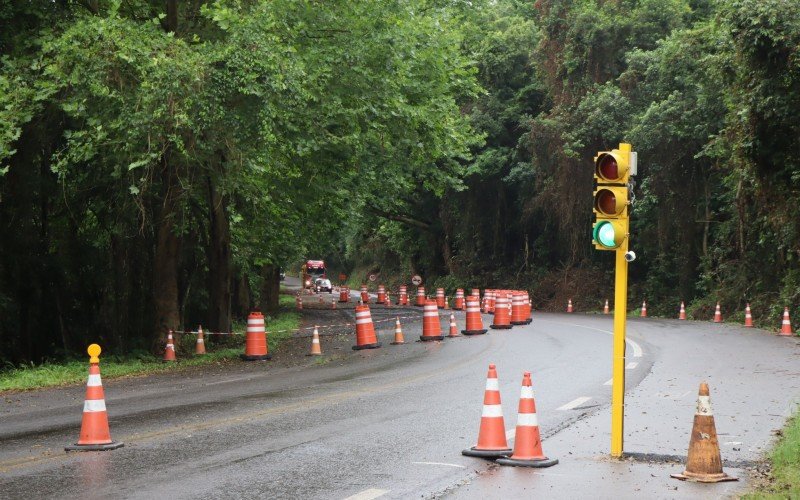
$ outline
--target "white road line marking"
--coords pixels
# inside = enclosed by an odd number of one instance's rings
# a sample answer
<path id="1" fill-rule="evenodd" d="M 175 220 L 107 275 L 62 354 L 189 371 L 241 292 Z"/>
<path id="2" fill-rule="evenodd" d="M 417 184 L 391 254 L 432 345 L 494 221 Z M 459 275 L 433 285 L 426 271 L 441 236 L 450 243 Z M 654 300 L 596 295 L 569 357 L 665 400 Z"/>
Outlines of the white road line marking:
<path id="1" fill-rule="evenodd" d="M 573 409 L 583 404 L 591 399 L 591 397 L 580 397 L 556 409 L 561 411 L 569 410 Z"/>
<path id="2" fill-rule="evenodd" d="M 564 323 L 556 321 L 550 321 L 542 319 L 538 319 L 539 322 L 546 322 L 559 324 L 592 330 L 602 332 L 608 334 L 613 335 L 613 332 L 606 330 L 601 329 L 578 324 Z M 643 353 L 641 346 L 633 340 L 626 338 L 626 342 L 632 347 L 633 351 L 633 357 L 642 357 Z"/>
<path id="3" fill-rule="evenodd" d="M 506 431 L 506 439 L 509 440 L 514 439 L 516 430 L 516 428 L 513 428 Z"/>
<path id="4" fill-rule="evenodd" d="M 634 369 L 638 366 L 638 362 L 631 362 L 626 365 L 626 370 L 632 370 Z"/>
<path id="5" fill-rule="evenodd" d="M 466 468 L 465 466 L 457 464 L 444 463 L 436 462 L 411 462 L 411 464 L 430 465 L 437 465 L 453 467 L 460 468 Z"/>
<path id="6" fill-rule="evenodd" d="M 603 384 L 603 385 L 607 386 L 611 386 L 613 383 L 613 379 L 614 378 L 610 379 Z"/>
<path id="7" fill-rule="evenodd" d="M 391 490 L 386 490 L 371 488 L 373 489 L 368 489 L 352 496 L 346 498 L 343 500 L 372 500 L 380 497 L 388 493 Z"/>

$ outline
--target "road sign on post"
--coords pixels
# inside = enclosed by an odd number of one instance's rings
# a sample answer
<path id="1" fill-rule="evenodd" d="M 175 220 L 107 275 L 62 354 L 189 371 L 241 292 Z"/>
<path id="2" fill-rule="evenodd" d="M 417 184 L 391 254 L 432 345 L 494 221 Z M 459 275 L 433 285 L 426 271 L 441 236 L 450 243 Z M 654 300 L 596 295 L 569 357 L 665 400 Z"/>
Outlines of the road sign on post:
<path id="1" fill-rule="evenodd" d="M 600 250 L 615 250 L 615 293 L 612 377 L 611 456 L 617 458 L 621 457 L 623 452 L 625 365 L 625 344 L 628 262 L 626 258 L 629 245 L 629 177 L 636 174 L 637 156 L 630 144 L 620 143 L 619 148 L 611 151 L 599 152 L 595 158 L 594 175 L 596 186 L 594 193 L 593 209 L 595 217 L 592 233 L 593 245 Z"/>
<path id="2" fill-rule="evenodd" d="M 374 274 L 370 274 L 368 277 L 369 281 L 371 282 L 375 282 L 377 278 L 378 277 Z"/>
<path id="3" fill-rule="evenodd" d="M 420 275 L 414 275 L 411 280 L 412 284 L 416 285 L 414 286 L 418 286 L 422 283 L 422 279 Z"/>

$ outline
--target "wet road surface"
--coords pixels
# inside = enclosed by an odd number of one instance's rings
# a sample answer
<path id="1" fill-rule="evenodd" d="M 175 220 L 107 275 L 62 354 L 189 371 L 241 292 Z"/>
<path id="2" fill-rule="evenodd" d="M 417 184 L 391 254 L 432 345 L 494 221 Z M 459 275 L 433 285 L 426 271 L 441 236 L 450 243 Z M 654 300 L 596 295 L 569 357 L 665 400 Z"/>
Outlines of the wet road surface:
<path id="1" fill-rule="evenodd" d="M 797 340 L 728 325 L 650 319 L 629 321 L 625 451 L 653 454 L 652 460 L 609 461 L 610 413 L 611 318 L 603 315 L 535 314 L 532 325 L 432 343 L 413 342 L 421 333 L 419 320 L 403 324 L 407 345 L 391 347 L 392 329 L 380 330 L 381 349 L 345 353 L 286 368 L 263 362 L 209 368 L 207 373 L 171 374 L 104 382 L 112 436 L 126 447 L 108 452 L 64 453 L 62 447 L 77 440 L 85 388 L 81 386 L 4 395 L 3 423 L 0 427 L 0 498 L 118 497 L 123 498 L 404 498 L 415 497 L 516 498 L 546 495 L 551 498 L 718 498 L 747 488 L 747 467 L 760 458 L 800 396 Z M 513 437 L 522 371 L 531 370 L 545 453 L 561 462 L 546 470 L 508 468 L 459 454 L 477 440 L 486 371 L 489 362 L 497 364 L 506 428 Z M 686 454 L 699 382 L 706 380 L 711 385 L 711 398 L 727 473 L 742 477 L 741 482 L 710 485 L 687 484 L 667 477 L 684 468 L 668 458 Z M 463 313 L 456 313 L 459 328 L 463 328 Z M 441 314 L 443 331 L 447 332 L 446 314 Z"/>

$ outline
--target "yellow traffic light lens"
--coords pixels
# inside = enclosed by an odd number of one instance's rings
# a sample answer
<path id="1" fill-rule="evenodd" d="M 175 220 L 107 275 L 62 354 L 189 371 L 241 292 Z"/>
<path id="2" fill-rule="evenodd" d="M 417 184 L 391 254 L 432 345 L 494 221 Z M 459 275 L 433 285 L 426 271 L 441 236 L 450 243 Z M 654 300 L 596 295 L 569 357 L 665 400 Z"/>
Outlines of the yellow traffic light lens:
<path id="1" fill-rule="evenodd" d="M 598 159 L 597 166 L 597 172 L 603 179 L 610 180 L 614 180 L 619 178 L 619 170 L 617 161 L 615 157 L 609 154 L 604 154 Z"/>

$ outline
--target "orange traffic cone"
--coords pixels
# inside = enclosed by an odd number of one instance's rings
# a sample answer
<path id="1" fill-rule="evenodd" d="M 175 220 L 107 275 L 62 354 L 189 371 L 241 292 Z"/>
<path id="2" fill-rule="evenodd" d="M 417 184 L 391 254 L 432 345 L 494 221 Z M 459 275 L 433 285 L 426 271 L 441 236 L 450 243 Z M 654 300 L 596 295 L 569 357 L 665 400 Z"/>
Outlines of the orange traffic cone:
<path id="1" fill-rule="evenodd" d="M 513 453 L 510 457 L 497 459 L 497 463 L 504 465 L 543 468 L 558 464 L 558 459 L 550 459 L 543 454 L 540 432 L 538 424 L 530 372 L 525 371 L 523 377 L 515 437 L 515 444 Z"/>
<path id="2" fill-rule="evenodd" d="M 443 340 L 443 336 L 441 331 L 441 327 L 436 300 L 427 300 L 424 306 L 423 313 L 423 330 L 419 340 L 424 342 L 426 341 Z"/>
<path id="3" fill-rule="evenodd" d="M 464 291 L 461 287 L 456 290 L 455 300 L 453 308 L 455 310 L 463 310 L 465 307 L 464 295 Z"/>
<path id="4" fill-rule="evenodd" d="M 408 305 L 408 300 L 407 285 L 401 285 L 399 288 L 399 294 L 397 305 Z"/>
<path id="5" fill-rule="evenodd" d="M 450 316 L 449 332 L 448 337 L 450 338 L 462 336 L 458 333 L 454 314 L 451 313 Z"/>
<path id="6" fill-rule="evenodd" d="M 386 291 L 385 286 L 381 284 L 378 287 L 377 297 L 376 304 L 380 304 L 382 305 L 386 303 L 387 302 Z"/>
<path id="7" fill-rule="evenodd" d="M 355 307 L 356 327 L 356 345 L 351 348 L 355 350 L 372 349 L 381 347 L 381 343 L 377 341 L 377 338 L 372 320 L 369 306 L 361 304 Z"/>
<path id="8" fill-rule="evenodd" d="M 333 298 L 331 300 L 331 309 L 334 310 L 337 308 L 336 304 L 336 300 L 337 299 Z"/>
<path id="9" fill-rule="evenodd" d="M 302 310 L 303 308 L 303 302 L 302 297 L 299 293 L 296 298 L 296 309 L 298 310 Z"/>
<path id="10" fill-rule="evenodd" d="M 390 345 L 400 345 L 405 344 L 404 337 L 399 317 L 396 318 L 394 341 Z"/>
<path id="11" fill-rule="evenodd" d="M 571 298 L 569 299 L 568 300 L 567 313 L 573 313 L 573 306 Z"/>
<path id="12" fill-rule="evenodd" d="M 607 314 L 606 315 L 610 314 L 609 306 L 609 302 L 608 299 L 606 299 L 603 311 L 603 314 Z"/>
<path id="13" fill-rule="evenodd" d="M 467 335 L 478 335 L 487 333 L 487 329 L 484 330 L 480 310 L 479 301 L 478 297 L 474 296 L 466 297 L 466 322 L 465 329 L 461 331 L 462 334 Z"/>
<path id="14" fill-rule="evenodd" d="M 422 307 L 425 305 L 426 301 L 425 289 L 424 286 L 418 286 L 417 291 L 415 304 L 414 305 L 418 307 Z"/>
<path id="15" fill-rule="evenodd" d="M 168 334 L 167 338 L 166 345 L 163 357 L 163 361 L 176 361 L 176 355 L 173 336 L 173 330 L 168 330 Z"/>
<path id="16" fill-rule="evenodd" d="M 313 332 L 311 347 L 309 352 L 306 356 L 315 356 L 322 355 L 321 346 L 319 336 L 318 327 L 319 326 L 315 325 Z"/>
<path id="17" fill-rule="evenodd" d="M 686 313 L 685 306 L 683 301 L 681 301 L 680 307 L 679 318 L 677 319 L 682 320 L 686 320 L 687 318 Z"/>
<path id="18" fill-rule="evenodd" d="M 90 366 L 83 412 L 81 429 L 78 442 L 73 445 L 66 446 L 64 451 L 102 451 L 115 449 L 123 446 L 123 442 L 115 442 L 111 439 L 99 366 L 99 355 L 102 349 L 96 344 L 91 344 L 87 350 L 90 357 Z"/>
<path id="19" fill-rule="evenodd" d="M 685 471 L 680 474 L 671 474 L 671 477 L 683 480 L 710 483 L 725 481 L 734 481 L 739 479 L 726 475 L 722 469 L 722 463 L 713 414 L 711 409 L 709 387 L 705 382 L 700 385 L 696 412 L 694 418 Z"/>
<path id="20" fill-rule="evenodd" d="M 495 364 L 489 364 L 482 412 L 477 445 L 462 451 L 462 455 L 487 458 L 501 457 L 509 455 L 512 451 L 508 446 L 503 416 L 496 368 Z"/>
<path id="21" fill-rule="evenodd" d="M 779 335 L 784 336 L 789 336 L 793 335 L 793 334 L 788 307 L 785 307 L 782 320 L 782 326 Z"/>
<path id="22" fill-rule="evenodd" d="M 512 328 L 510 321 L 510 315 L 508 309 L 508 299 L 506 293 L 502 293 L 497 296 L 494 318 L 493 322 L 490 328 L 495 329 L 508 329 Z"/>
<path id="23" fill-rule="evenodd" d="M 202 355 L 206 354 L 204 339 L 204 333 L 201 325 L 199 325 L 198 328 L 195 353 L 197 355 Z"/>
<path id="24" fill-rule="evenodd" d="M 528 324 L 532 323 L 532 311 L 530 298 L 529 294 L 525 291 L 525 312 L 526 324 Z"/>
<path id="25" fill-rule="evenodd" d="M 437 307 L 440 308 L 445 308 L 445 293 L 443 288 L 437 288 L 436 291 L 436 299 Z"/>
<path id="26" fill-rule="evenodd" d="M 642 307 L 641 310 L 640 317 L 647 317 L 647 314 L 646 301 L 643 301 Z"/>
<path id="27" fill-rule="evenodd" d="M 339 302 L 341 303 L 345 303 L 349 301 L 349 293 L 347 287 L 342 287 L 340 288 L 339 297 Z"/>
<path id="28" fill-rule="evenodd" d="M 723 319 L 721 313 L 721 309 L 720 304 L 721 303 L 717 302 L 713 322 L 715 323 L 719 323 L 723 322 Z"/>
<path id="29" fill-rule="evenodd" d="M 268 360 L 272 357 L 268 353 L 268 347 L 265 326 L 265 319 L 263 314 L 257 310 L 250 313 L 248 317 L 247 324 L 245 351 L 240 357 L 246 361 Z"/>
<path id="30" fill-rule="evenodd" d="M 745 315 L 744 326 L 747 327 L 751 327 L 755 326 L 753 324 L 751 310 L 748 302 L 746 305 L 745 311 Z"/>

